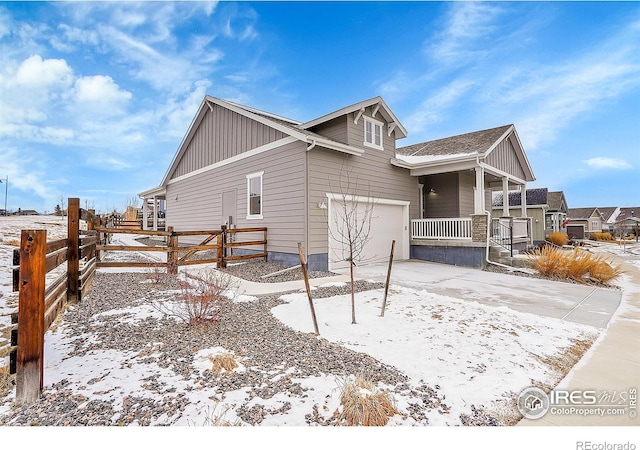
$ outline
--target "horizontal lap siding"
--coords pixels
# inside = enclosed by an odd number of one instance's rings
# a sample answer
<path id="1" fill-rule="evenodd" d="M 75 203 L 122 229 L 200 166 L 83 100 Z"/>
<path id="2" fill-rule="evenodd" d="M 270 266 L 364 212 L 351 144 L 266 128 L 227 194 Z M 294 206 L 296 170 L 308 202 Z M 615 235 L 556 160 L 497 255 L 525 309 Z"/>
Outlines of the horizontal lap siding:
<path id="1" fill-rule="evenodd" d="M 222 216 L 222 193 L 236 189 L 237 197 L 236 227 L 268 227 L 268 251 L 297 253 L 297 242 L 304 242 L 305 204 L 305 146 L 298 141 L 285 146 L 172 183 L 167 186 L 167 225 L 172 226 L 177 230 L 202 229 L 218 229 L 225 221 Z M 246 175 L 263 171 L 263 219 L 247 220 L 247 184 Z"/>
<path id="2" fill-rule="evenodd" d="M 391 165 L 390 160 L 394 155 L 395 144 L 393 136 L 388 137 L 386 123 L 383 130 L 384 144 L 384 151 L 363 146 L 364 127 L 362 118 L 354 125 L 352 113 L 344 117 L 335 120 L 331 123 L 342 123 L 348 135 L 348 143 L 354 147 L 363 148 L 366 152 L 361 156 L 346 155 L 340 152 L 326 149 L 318 146 L 308 152 L 309 204 L 309 254 L 327 253 L 328 241 L 326 210 L 318 208 L 318 203 L 327 201 L 326 193 L 331 192 L 340 194 L 339 176 L 344 163 L 344 170 L 351 169 L 353 176 L 357 175 L 357 195 L 404 201 L 410 201 L 410 217 L 418 217 L 418 178 L 410 176 L 408 170 Z M 340 136 L 339 129 L 333 128 L 333 136 Z M 378 114 L 377 119 L 382 120 Z"/>
<path id="3" fill-rule="evenodd" d="M 425 198 L 424 202 L 425 210 L 425 218 L 455 218 L 460 217 L 459 191 L 459 178 L 457 172 L 434 175 L 429 175 L 422 178 L 425 191 Z M 434 193 L 429 193 L 432 188 Z"/>
<path id="4" fill-rule="evenodd" d="M 179 163 L 171 177 L 172 179 L 234 156 L 268 143 L 273 142 L 284 137 L 283 133 L 225 108 L 215 105 L 212 111 L 208 111 L 202 120 Z"/>

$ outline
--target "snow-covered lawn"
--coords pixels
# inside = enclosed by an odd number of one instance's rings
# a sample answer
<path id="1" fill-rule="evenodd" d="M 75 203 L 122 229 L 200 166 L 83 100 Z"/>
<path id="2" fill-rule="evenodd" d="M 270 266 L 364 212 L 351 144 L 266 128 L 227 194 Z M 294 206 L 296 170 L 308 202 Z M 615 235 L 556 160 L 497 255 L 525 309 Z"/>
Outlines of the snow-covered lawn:
<path id="1" fill-rule="evenodd" d="M 481 407 L 499 417 L 509 416 L 513 399 L 522 389 L 534 383 L 555 387 L 563 375 L 557 372 L 553 360 L 560 357 L 577 339 L 592 340 L 600 333 L 598 329 L 561 320 L 513 311 L 505 307 L 493 307 L 473 301 L 464 301 L 420 290 L 391 286 L 385 317 L 380 317 L 383 292 L 378 290 L 357 294 L 357 324 L 351 324 L 350 299 L 346 296 L 317 299 L 315 303 L 321 337 L 373 357 L 400 370 L 415 384 L 423 382 L 434 388 L 450 409 L 448 415 L 434 409 L 427 417 L 431 425 L 461 425 L 460 414 L 471 414 L 472 406 Z M 178 421 L 168 418 L 159 420 L 154 424 L 203 425 L 211 415 L 225 411 L 225 418 L 232 422 L 237 420 L 233 407 L 244 403 L 247 387 L 226 393 L 224 401 L 218 405 L 211 399 L 216 393 L 197 386 L 195 382 L 145 359 L 158 343 L 150 342 L 148 347 L 137 352 L 95 351 L 84 358 L 68 357 L 73 339 L 62 321 L 56 329 L 46 333 L 45 387 L 67 379 L 69 389 L 90 399 L 112 400 L 126 397 L 161 396 L 144 388 L 146 378 L 157 374 L 157 381 L 174 387 L 188 396 L 189 404 Z M 293 380 L 308 389 L 305 398 L 281 398 L 277 395 L 259 402 L 273 412 L 260 425 L 305 425 L 305 415 L 312 413 L 315 404 L 329 416 L 339 407 L 339 381 L 334 375 Z M 11 289 L 10 260 L 13 246 L 8 242 L 16 236 L 19 227 L 25 227 L 25 221 L 3 221 L 0 217 L 0 314 L 6 314 L 12 309 L 5 305 Z M 271 310 L 275 317 L 292 329 L 305 333 L 313 332 L 306 293 L 283 295 L 285 303 Z M 132 308 L 94 315 L 93 321 L 127 321 L 135 326 L 136 320 L 158 312 L 132 301 Z M 194 351 L 192 365 L 194 372 L 205 369 L 209 356 L 225 349 L 211 348 Z M 398 415 L 391 420 L 390 425 L 414 425 L 413 420 Z M 398 409 L 404 411 L 414 399 L 395 396 Z M 45 223 L 53 230 L 58 230 L 60 218 L 48 219 L 30 219 Z M 0 401 L 0 414 L 8 410 L 10 403 Z M 243 295 L 237 301 L 260 301 Z M 285 400 L 291 404 L 290 410 L 280 408 Z M 0 328 L 8 324 L 8 317 L 3 315 Z M 7 344 L 0 337 L 0 346 Z"/>

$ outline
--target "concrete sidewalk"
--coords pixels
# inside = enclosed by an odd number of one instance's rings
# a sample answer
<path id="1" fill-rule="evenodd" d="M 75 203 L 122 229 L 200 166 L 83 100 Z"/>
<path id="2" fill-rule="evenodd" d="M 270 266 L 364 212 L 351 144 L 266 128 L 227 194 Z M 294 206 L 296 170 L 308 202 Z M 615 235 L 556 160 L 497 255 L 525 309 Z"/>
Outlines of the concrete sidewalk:
<path id="1" fill-rule="evenodd" d="M 579 425 L 590 426 L 640 425 L 640 419 L 636 416 L 640 407 L 630 408 L 629 397 L 632 388 L 637 394 L 640 387 L 640 256 L 630 255 L 624 259 L 614 255 L 609 255 L 615 264 L 622 264 L 626 276 L 629 277 L 626 283 L 622 304 L 601 337 L 559 384 L 555 390 L 563 389 L 571 391 L 593 390 L 606 393 L 612 397 L 612 402 L 598 402 L 597 406 L 607 403 L 617 406 L 623 395 L 626 399 L 623 405 L 627 408 L 623 415 L 606 414 L 602 415 L 555 414 L 551 411 L 541 418 L 536 420 L 523 419 L 519 424 L 525 426 L 575 426 Z"/>
<path id="2" fill-rule="evenodd" d="M 495 307 L 505 306 L 517 311 L 566 320 L 599 328 L 605 328 L 619 305 L 622 295 L 619 290 L 534 278 L 484 271 L 477 269 L 412 260 L 394 262 L 390 283 L 468 301 L 473 301 Z M 380 281 L 386 280 L 387 264 L 360 267 L 356 269 L 356 277 Z"/>

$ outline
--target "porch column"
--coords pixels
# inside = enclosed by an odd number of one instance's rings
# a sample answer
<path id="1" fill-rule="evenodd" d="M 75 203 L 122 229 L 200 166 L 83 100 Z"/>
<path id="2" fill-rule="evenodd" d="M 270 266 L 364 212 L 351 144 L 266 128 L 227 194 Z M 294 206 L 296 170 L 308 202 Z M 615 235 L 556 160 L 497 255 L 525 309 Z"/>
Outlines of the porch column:
<path id="1" fill-rule="evenodd" d="M 526 182 L 520 186 L 521 194 L 521 217 L 527 217 L 527 210 L 526 191 Z"/>
<path id="2" fill-rule="evenodd" d="M 153 230 L 156 231 L 158 230 L 158 202 L 156 196 L 154 196 L 153 199 Z M 146 221 L 146 216 L 145 219 Z"/>
<path id="3" fill-rule="evenodd" d="M 475 184 L 474 207 L 474 214 L 484 214 L 485 208 L 485 196 L 484 187 L 485 183 L 484 170 L 482 167 L 475 167 L 475 171 L 476 179 Z"/>
<path id="4" fill-rule="evenodd" d="M 503 177 L 502 179 L 503 201 L 503 210 L 502 217 L 506 217 L 510 216 L 509 194 L 508 190 L 509 186 L 509 182 L 507 177 Z"/>
<path id="5" fill-rule="evenodd" d="M 144 230 L 148 230 L 148 226 L 146 218 L 148 214 L 148 203 L 147 198 L 143 198 L 142 210 L 143 214 L 143 218 L 142 229 Z"/>

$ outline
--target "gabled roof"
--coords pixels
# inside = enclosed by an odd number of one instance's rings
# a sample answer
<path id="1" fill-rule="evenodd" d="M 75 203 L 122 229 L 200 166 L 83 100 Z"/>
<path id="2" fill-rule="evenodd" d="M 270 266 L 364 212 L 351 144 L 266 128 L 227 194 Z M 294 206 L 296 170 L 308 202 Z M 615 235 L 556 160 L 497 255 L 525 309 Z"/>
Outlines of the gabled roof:
<path id="1" fill-rule="evenodd" d="M 509 139 L 514 149 L 517 158 L 524 174 L 523 182 L 535 180 L 532 169 L 513 124 L 498 127 L 416 144 L 396 149 L 396 158 L 392 159 L 392 164 L 409 169 L 423 169 L 437 166 L 442 167 L 448 164 L 452 166 L 484 164 L 486 158 L 504 141 Z M 509 175 L 501 172 L 499 176 Z M 485 164 L 485 169 L 491 167 Z"/>
<path id="2" fill-rule="evenodd" d="M 407 131 L 395 115 L 381 97 L 379 96 L 350 105 L 318 118 L 299 125 L 303 129 L 308 129 L 344 115 L 361 111 L 364 112 L 364 109 L 368 107 L 373 107 L 374 111 L 379 114 L 391 125 L 393 125 L 396 133 L 396 138 L 403 138 L 407 136 Z"/>
<path id="3" fill-rule="evenodd" d="M 526 200 L 527 206 L 542 206 L 548 204 L 548 188 L 533 188 L 526 190 Z M 521 206 L 521 191 L 511 191 L 508 193 L 509 199 L 509 206 Z M 503 192 L 493 192 L 492 206 L 495 208 L 503 206 Z"/>
<path id="4" fill-rule="evenodd" d="M 568 211 L 568 218 L 575 220 L 583 219 L 585 220 L 591 218 L 596 212 L 601 218 L 602 216 L 598 208 L 594 207 L 587 207 L 585 208 L 570 208 Z"/>
<path id="5" fill-rule="evenodd" d="M 553 192 L 548 192 L 547 197 L 547 204 L 549 205 L 549 209 L 553 211 L 558 211 L 562 210 L 562 205 L 564 201 L 564 206 L 568 208 L 566 203 L 566 199 L 565 199 L 563 191 L 555 191 Z"/>
<path id="6" fill-rule="evenodd" d="M 305 129 L 299 122 L 232 102 L 206 95 L 202 102 L 166 173 L 159 187 L 166 186 L 173 172 L 187 149 L 190 142 L 209 109 L 213 110 L 213 105 L 217 105 L 280 131 L 285 134 L 294 138 L 310 144 L 310 148 L 316 145 L 353 155 L 362 155 L 364 150 L 331 139 Z"/>
<path id="7" fill-rule="evenodd" d="M 621 211 L 618 207 L 598 207 L 598 209 L 601 214 L 603 218 L 606 222 L 610 222 L 615 221 L 617 216 L 619 215 Z"/>
<path id="8" fill-rule="evenodd" d="M 492 148 L 495 143 L 502 138 L 505 134 L 514 125 L 506 125 L 500 127 L 468 133 L 451 137 L 420 143 L 395 149 L 397 155 L 416 157 L 423 156 L 477 155 L 483 154 Z"/>

